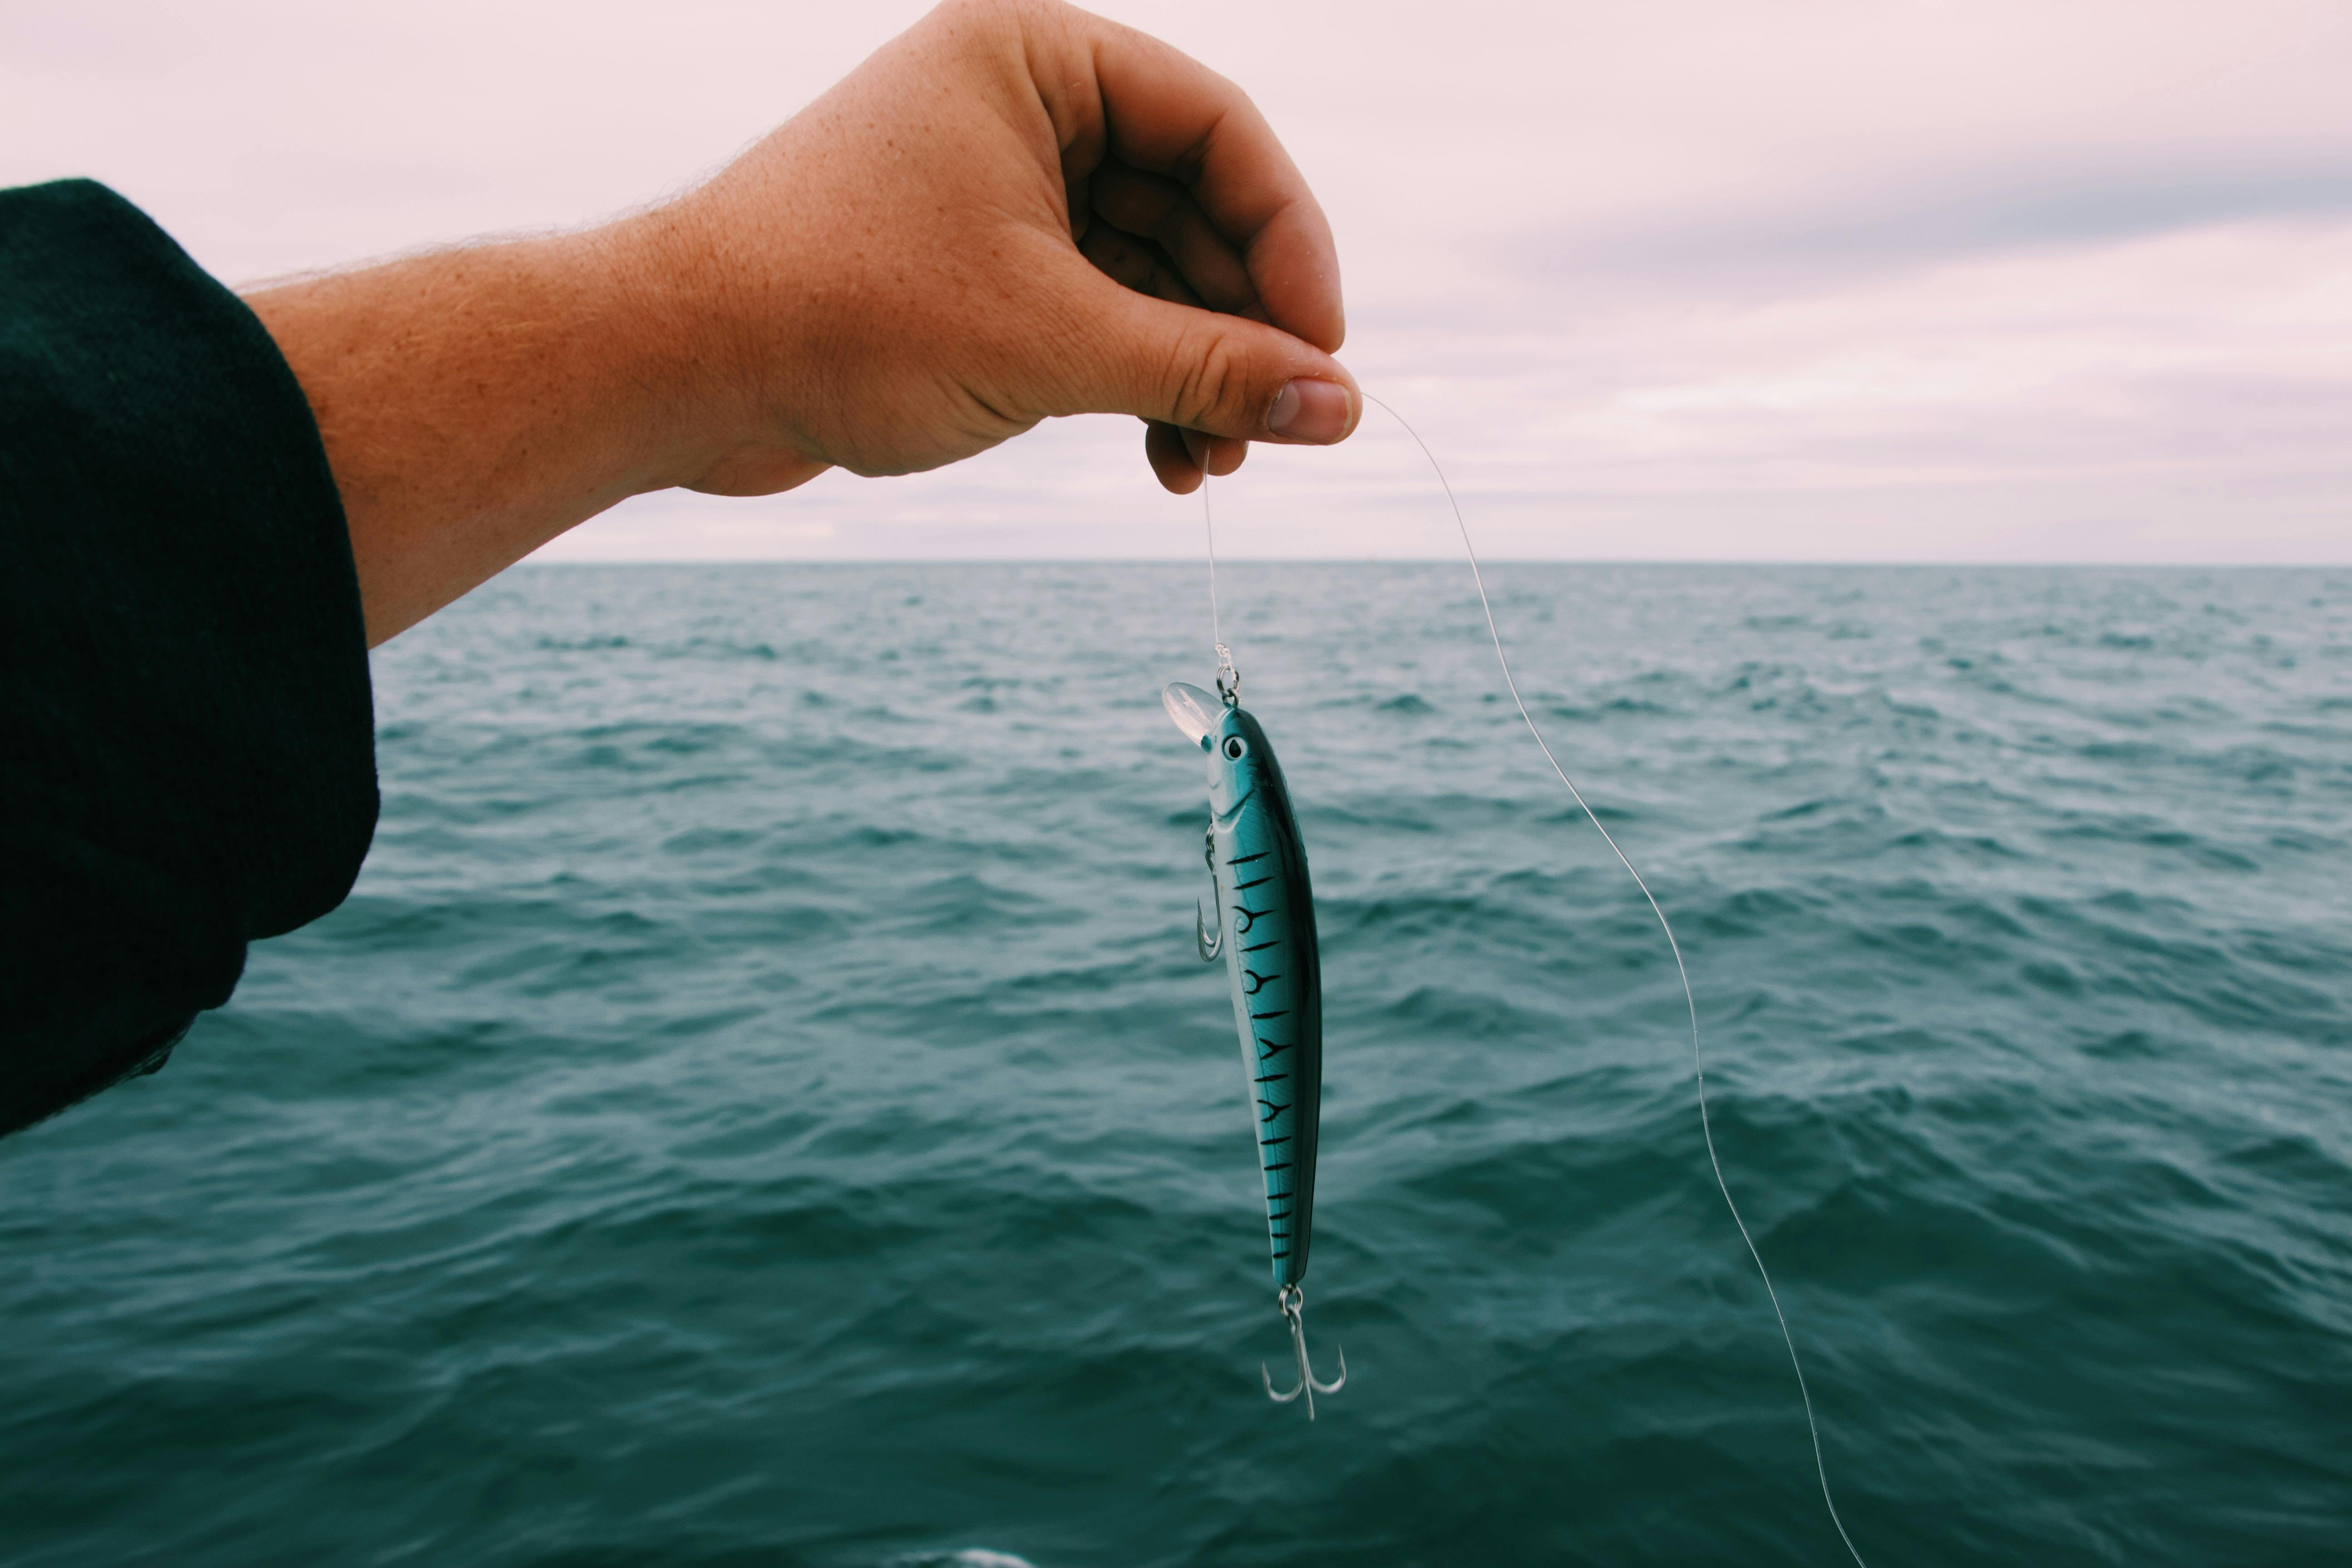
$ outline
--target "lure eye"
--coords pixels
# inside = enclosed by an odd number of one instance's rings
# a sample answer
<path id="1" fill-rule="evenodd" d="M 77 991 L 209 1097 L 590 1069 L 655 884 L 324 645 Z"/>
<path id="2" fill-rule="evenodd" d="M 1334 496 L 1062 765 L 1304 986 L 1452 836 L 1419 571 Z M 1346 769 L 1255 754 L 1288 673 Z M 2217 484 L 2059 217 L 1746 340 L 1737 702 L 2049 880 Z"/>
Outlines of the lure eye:
<path id="1" fill-rule="evenodd" d="M 1229 736 L 1223 742 L 1223 749 L 1224 756 L 1230 760 L 1239 760 L 1246 754 L 1248 748 L 1246 743 L 1240 736 Z"/>

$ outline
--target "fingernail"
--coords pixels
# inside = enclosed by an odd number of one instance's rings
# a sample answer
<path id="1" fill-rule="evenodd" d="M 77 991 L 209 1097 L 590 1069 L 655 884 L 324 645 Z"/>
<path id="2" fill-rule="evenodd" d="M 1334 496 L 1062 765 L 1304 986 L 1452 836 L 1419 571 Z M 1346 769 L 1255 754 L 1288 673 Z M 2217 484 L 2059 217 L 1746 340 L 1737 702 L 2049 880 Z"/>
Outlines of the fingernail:
<path id="1" fill-rule="evenodd" d="M 1269 432 L 1300 441 L 1334 442 L 1346 431 L 1350 415 L 1350 397 L 1346 386 L 1331 382 L 1303 378 L 1287 382 L 1277 395 L 1268 415 Z"/>

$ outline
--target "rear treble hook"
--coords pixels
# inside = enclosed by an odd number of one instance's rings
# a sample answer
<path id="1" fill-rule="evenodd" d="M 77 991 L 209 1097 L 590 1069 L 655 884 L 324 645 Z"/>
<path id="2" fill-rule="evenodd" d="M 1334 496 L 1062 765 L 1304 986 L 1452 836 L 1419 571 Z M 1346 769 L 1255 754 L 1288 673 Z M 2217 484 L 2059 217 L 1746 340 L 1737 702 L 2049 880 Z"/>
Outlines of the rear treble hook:
<path id="1" fill-rule="evenodd" d="M 1344 1388 L 1348 1377 L 1343 1348 L 1339 1352 L 1339 1377 L 1328 1384 L 1318 1381 L 1313 1374 L 1303 1326 L 1303 1291 L 1297 1284 L 1287 1284 L 1277 1289 L 1277 1304 L 1289 1331 L 1297 1360 L 1298 1384 L 1286 1393 L 1276 1393 L 1272 1384 L 1270 1372 L 1262 1363 L 1262 1377 L 1270 1400 L 1286 1405 L 1305 1395 L 1309 1421 L 1315 1419 L 1314 1394 L 1336 1394 Z"/>

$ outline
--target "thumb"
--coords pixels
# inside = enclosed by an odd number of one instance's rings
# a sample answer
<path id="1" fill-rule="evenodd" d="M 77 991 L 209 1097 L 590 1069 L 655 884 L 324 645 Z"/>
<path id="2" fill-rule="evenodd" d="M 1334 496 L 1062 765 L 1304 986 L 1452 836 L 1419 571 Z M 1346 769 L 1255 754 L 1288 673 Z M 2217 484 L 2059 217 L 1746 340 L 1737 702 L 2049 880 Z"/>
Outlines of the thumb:
<path id="1" fill-rule="evenodd" d="M 1124 413 L 1221 437 L 1318 446 L 1338 442 L 1352 432 L 1361 414 L 1362 399 L 1351 375 L 1331 356 L 1298 338 L 1257 321 L 1143 295 L 1097 274 L 1086 289 L 1085 351 L 1066 363 L 1073 412 Z"/>

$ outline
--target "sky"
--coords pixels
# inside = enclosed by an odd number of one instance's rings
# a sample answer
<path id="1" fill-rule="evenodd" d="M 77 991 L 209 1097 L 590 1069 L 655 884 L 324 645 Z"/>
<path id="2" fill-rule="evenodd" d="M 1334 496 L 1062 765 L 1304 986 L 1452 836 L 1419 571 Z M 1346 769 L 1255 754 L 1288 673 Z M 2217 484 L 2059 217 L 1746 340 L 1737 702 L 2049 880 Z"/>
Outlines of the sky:
<path id="1" fill-rule="evenodd" d="M 1608 4 L 1150 3 L 1096 7 L 1173 42 L 1245 87 L 1281 134 L 1332 217 L 1349 301 L 1350 369 L 1411 419 L 1446 464 L 1485 553 L 1502 559 L 2352 563 L 2352 4 L 2138 0 L 1612 0 Z M 88 174 L 139 202 L 214 273 L 236 284 L 476 237 L 577 226 L 689 185 L 848 70 L 924 7 L 737 0 L 414 0 L 387 4 L 0 0 L 0 184 Z M 550 559 L 1194 558 L 1201 510 L 1150 481 L 1134 420 L 1100 416 L 1055 422 L 990 454 L 934 474 L 871 480 L 835 473 L 778 498 L 639 497 L 547 547 Z M 1214 485 L 1221 550 L 1238 557 L 1447 558 L 1459 545 L 1420 453 L 1375 409 L 1356 438 L 1331 451 L 1259 448 L 1238 477 Z"/>

